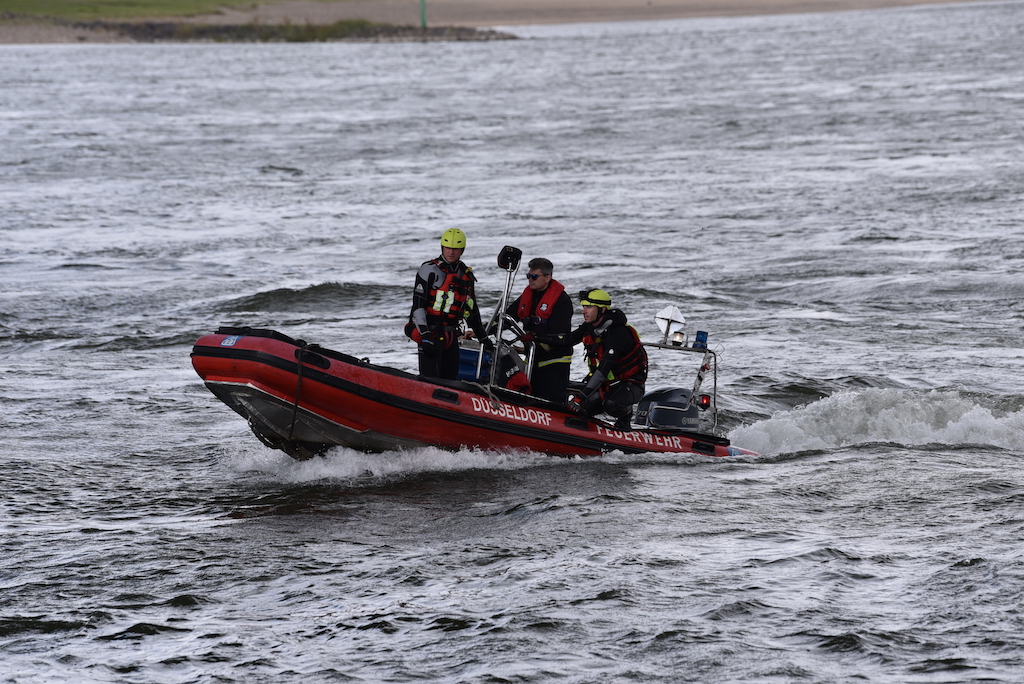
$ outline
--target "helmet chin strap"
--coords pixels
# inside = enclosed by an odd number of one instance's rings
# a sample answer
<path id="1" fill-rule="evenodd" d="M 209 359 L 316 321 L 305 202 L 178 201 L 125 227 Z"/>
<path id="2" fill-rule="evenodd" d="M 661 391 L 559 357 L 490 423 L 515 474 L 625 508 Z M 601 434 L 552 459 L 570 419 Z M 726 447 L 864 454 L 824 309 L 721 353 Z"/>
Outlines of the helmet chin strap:
<path id="1" fill-rule="evenodd" d="M 611 319 L 607 318 L 607 314 L 611 307 L 603 309 L 594 327 L 595 333 L 603 333 L 612 323 Z"/>

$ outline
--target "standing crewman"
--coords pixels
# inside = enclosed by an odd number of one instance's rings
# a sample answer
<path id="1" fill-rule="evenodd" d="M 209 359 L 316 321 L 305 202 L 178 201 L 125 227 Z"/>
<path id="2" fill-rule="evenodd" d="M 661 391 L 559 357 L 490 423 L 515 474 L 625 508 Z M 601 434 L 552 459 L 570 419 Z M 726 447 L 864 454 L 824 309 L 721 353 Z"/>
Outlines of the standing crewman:
<path id="1" fill-rule="evenodd" d="M 550 260 L 540 257 L 531 260 L 528 265 L 527 286 L 523 292 L 506 310 L 507 314 L 522 322 L 526 334 L 521 339 L 525 342 L 534 341 L 536 349 L 530 381 L 534 395 L 562 405 L 566 403 L 572 352 L 572 346 L 569 341 L 572 324 L 573 304 L 563 285 L 553 278 L 553 265 Z"/>
<path id="2" fill-rule="evenodd" d="M 626 316 L 621 310 L 611 308 L 611 296 L 602 289 L 593 289 L 579 293 L 585 323 L 572 332 L 570 340 L 573 345 L 581 343 L 585 345 L 589 370 L 581 395 L 570 401 L 570 407 L 590 416 L 603 412 L 617 419 L 614 425 L 621 430 L 630 429 L 632 408 L 643 396 L 648 369 L 648 357 L 637 332 L 628 322 Z"/>
<path id="3" fill-rule="evenodd" d="M 485 340 L 484 328 L 475 300 L 475 277 L 470 268 L 460 260 L 467 243 L 465 233 L 456 227 L 444 231 L 440 241 L 441 257 L 422 263 L 416 275 L 410 320 L 406 327 L 407 334 L 418 343 L 419 372 L 421 376 L 455 380 L 458 376 L 460 359 L 459 337 L 462 324 L 464 320 L 481 341 Z"/>

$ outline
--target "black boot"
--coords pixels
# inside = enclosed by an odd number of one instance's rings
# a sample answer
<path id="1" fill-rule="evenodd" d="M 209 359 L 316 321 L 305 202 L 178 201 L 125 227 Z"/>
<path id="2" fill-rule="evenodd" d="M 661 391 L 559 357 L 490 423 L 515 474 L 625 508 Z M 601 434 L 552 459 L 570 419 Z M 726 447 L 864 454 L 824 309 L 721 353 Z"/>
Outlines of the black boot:
<path id="1" fill-rule="evenodd" d="M 615 421 L 614 426 L 617 429 L 623 431 L 627 431 L 632 429 L 630 416 L 626 415 L 619 418 Z"/>

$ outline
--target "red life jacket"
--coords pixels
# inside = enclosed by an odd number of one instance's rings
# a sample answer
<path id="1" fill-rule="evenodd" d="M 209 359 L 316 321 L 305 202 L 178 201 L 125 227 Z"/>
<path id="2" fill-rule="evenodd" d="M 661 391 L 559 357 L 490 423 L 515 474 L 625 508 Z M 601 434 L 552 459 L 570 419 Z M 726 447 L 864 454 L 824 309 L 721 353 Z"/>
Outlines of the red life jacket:
<path id="1" fill-rule="evenodd" d="M 629 324 L 623 326 L 631 332 L 635 345 L 629 353 L 619 359 L 617 367 L 609 370 L 606 382 L 611 382 L 619 380 L 626 381 L 635 378 L 632 382 L 642 382 L 646 380 L 648 365 L 648 358 L 636 330 Z M 591 373 L 596 372 L 605 354 L 605 348 L 601 343 L 602 337 L 593 333 L 584 336 L 582 341 L 586 348 L 589 367 Z"/>
<path id="2" fill-rule="evenodd" d="M 457 325 L 472 308 L 474 303 L 470 295 L 473 290 L 475 278 L 472 274 L 470 269 L 460 262 L 455 272 L 450 272 L 445 268 L 446 262 L 439 258 L 431 261 L 445 274 L 445 278 L 430 291 L 427 295 L 428 302 L 427 311 L 428 316 L 437 317 L 444 325 Z"/>
<path id="3" fill-rule="evenodd" d="M 539 301 L 534 312 L 534 291 L 527 286 L 520 298 L 516 316 L 519 320 L 523 320 L 532 315 L 545 319 L 550 317 L 560 296 L 564 292 L 564 286 L 552 279 Z"/>

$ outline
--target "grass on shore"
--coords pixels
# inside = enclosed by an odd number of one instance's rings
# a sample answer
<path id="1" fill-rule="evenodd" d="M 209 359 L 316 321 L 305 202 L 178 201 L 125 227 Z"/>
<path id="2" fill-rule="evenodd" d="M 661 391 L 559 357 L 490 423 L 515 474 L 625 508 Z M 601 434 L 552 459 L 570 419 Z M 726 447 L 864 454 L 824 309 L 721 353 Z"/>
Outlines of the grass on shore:
<path id="1" fill-rule="evenodd" d="M 258 3 L 253 0 L 0 0 L 0 24 L 30 24 L 41 23 L 73 26 L 78 28 L 119 33 L 139 42 L 171 41 L 176 42 L 310 42 L 344 40 L 502 40 L 516 37 L 491 30 L 483 31 L 471 28 L 449 27 L 424 28 L 372 23 L 362 19 L 343 20 L 327 26 L 311 25 L 262 25 L 255 22 L 241 25 L 211 25 L 182 22 L 175 19 L 216 13 L 220 8 L 254 8 Z M 277 4 L 286 0 L 259 0 L 260 4 Z M 316 0 L 320 2 L 339 2 L 345 0 Z"/>
<path id="2" fill-rule="evenodd" d="M 113 30 L 140 42 L 170 41 L 175 42 L 201 41 L 206 42 L 323 42 L 359 38 L 370 38 L 402 28 L 381 24 L 374 24 L 365 20 L 357 19 L 340 21 L 330 25 L 317 26 L 273 25 L 246 24 L 242 25 L 210 25 L 170 22 L 155 22 L 145 21 L 116 23 L 107 21 L 79 22 L 75 24 L 87 28 Z"/>
<path id="3" fill-rule="evenodd" d="M 214 14 L 221 8 L 252 8 L 258 4 L 253 0 L 0 0 L 0 16 L 7 15 L 76 21 L 87 21 L 99 19 L 141 19 L 157 17 L 182 17 L 203 14 Z M 259 0 L 263 4 L 274 4 L 273 0 Z"/>

